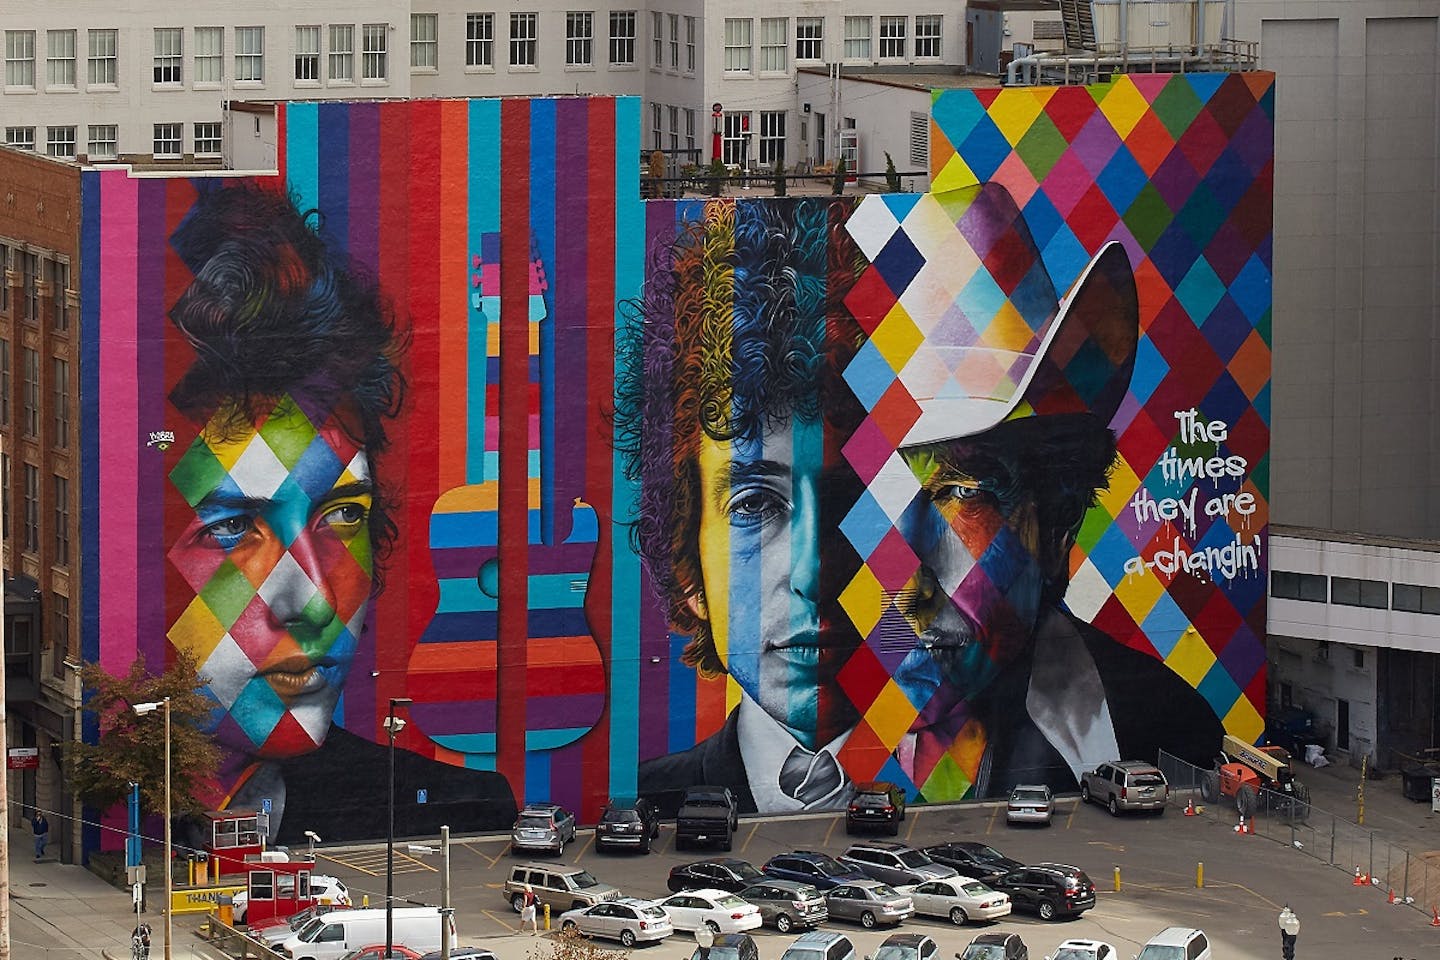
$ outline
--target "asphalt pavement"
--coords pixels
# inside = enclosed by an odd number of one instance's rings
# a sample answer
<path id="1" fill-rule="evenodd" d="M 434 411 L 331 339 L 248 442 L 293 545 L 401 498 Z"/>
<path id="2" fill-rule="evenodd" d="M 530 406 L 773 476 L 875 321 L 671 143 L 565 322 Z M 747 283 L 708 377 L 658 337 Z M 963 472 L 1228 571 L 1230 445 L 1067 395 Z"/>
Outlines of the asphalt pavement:
<path id="1" fill-rule="evenodd" d="M 1078 920 L 1049 923 L 1018 913 L 993 925 L 958 927 L 932 920 L 910 920 L 900 929 L 934 936 L 947 959 L 982 931 L 1020 932 L 1035 960 L 1045 957 L 1066 937 L 1091 937 L 1111 942 L 1125 960 L 1164 925 L 1200 926 L 1212 940 L 1216 960 L 1257 960 L 1279 956 L 1278 912 L 1287 902 L 1302 920 L 1296 958 L 1326 960 L 1440 957 L 1440 926 L 1432 926 L 1431 896 L 1440 901 L 1440 816 L 1402 796 L 1398 777 L 1364 783 L 1364 828 L 1354 825 L 1360 810 L 1359 770 L 1335 766 L 1301 771 L 1315 805 L 1308 822 L 1297 826 L 1262 816 L 1257 834 L 1238 834 L 1233 809 L 1217 803 L 1195 817 L 1183 817 L 1183 798 L 1164 815 L 1111 817 L 1100 808 L 1062 797 L 1050 828 L 1008 828 L 998 804 L 912 807 L 899 839 L 919 846 L 947 839 L 982 839 L 1018 860 L 1072 862 L 1088 872 L 1099 891 L 1097 906 Z M 17 960 L 128 956 L 128 935 L 134 924 L 129 896 L 82 869 L 52 859 L 33 864 L 28 830 L 10 834 L 12 956 Z M 505 836 L 473 836 L 452 840 L 451 885 L 461 942 L 488 946 L 503 960 L 533 960 L 545 941 L 518 933 L 518 917 L 504 902 L 499 887 L 514 862 Z M 667 825 L 652 855 L 599 854 L 585 829 L 562 857 L 634 896 L 660 897 L 671 866 L 707 856 L 699 851 L 673 852 L 673 828 Z M 777 852 L 805 847 L 840 854 L 849 843 L 841 817 L 756 818 L 743 821 L 732 854 L 759 865 Z M 318 871 L 342 877 L 359 901 L 381 906 L 385 887 L 384 844 L 319 849 Z M 439 900 L 440 857 L 397 844 L 395 890 L 401 900 L 435 904 Z M 696 946 L 687 933 L 641 949 L 643 960 L 685 960 Z M 176 916 L 176 958 L 205 955 L 196 933 L 201 917 Z M 863 959 L 888 933 L 833 921 L 825 926 L 849 934 Z M 792 938 L 768 930 L 756 932 L 763 960 L 776 960 Z M 1372 875 L 1372 884 L 1354 885 L 1355 866 Z"/>

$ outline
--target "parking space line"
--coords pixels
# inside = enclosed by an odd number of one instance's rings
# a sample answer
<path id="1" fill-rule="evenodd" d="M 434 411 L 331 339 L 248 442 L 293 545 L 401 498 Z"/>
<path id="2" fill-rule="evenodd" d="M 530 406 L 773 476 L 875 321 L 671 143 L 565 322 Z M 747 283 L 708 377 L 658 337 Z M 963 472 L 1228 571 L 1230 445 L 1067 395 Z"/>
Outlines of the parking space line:
<path id="1" fill-rule="evenodd" d="M 905 839 L 908 846 L 910 844 L 911 838 L 922 811 L 913 811 L 907 807 L 907 818 L 910 821 L 906 833 Z"/>
<path id="2" fill-rule="evenodd" d="M 1079 801 L 1076 801 L 1072 807 L 1066 821 L 1066 830 L 1070 829 L 1076 812 L 1079 808 Z"/>
<path id="3" fill-rule="evenodd" d="M 986 833 L 987 836 L 992 833 L 1000 807 L 997 804 L 992 810 L 991 816 L 987 824 Z"/>
<path id="4" fill-rule="evenodd" d="M 838 818 L 831 818 L 822 844 L 828 847 L 831 835 L 838 821 Z"/>
<path id="5" fill-rule="evenodd" d="M 586 839 L 578 854 L 575 857 L 575 861 L 578 865 L 579 860 L 584 857 L 586 853 L 590 850 L 594 843 L 594 833 L 586 834 Z"/>
<path id="6" fill-rule="evenodd" d="M 741 846 L 741 853 L 745 852 L 758 829 L 759 821 L 753 821 L 749 824 L 750 829 Z"/>
<path id="7" fill-rule="evenodd" d="M 480 912 L 492 920 L 512 933 L 517 933 L 519 929 L 518 926 L 512 926 L 508 919 L 502 919 L 502 917 L 496 914 L 491 910 L 482 908 Z"/>

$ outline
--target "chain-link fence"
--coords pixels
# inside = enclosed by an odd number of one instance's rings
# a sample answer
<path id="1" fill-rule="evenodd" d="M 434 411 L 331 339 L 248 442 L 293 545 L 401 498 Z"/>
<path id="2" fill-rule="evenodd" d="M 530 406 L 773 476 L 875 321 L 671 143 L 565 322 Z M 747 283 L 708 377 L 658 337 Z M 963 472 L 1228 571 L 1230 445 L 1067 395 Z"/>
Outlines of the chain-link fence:
<path id="1" fill-rule="evenodd" d="M 1162 751 L 1157 764 L 1170 782 L 1172 805 L 1194 804 L 1198 815 L 1237 826 L 1242 813 L 1249 828 L 1258 836 L 1289 845 L 1301 853 L 1345 873 L 1358 876 L 1390 897 L 1431 915 L 1440 904 L 1440 851 L 1421 855 L 1382 838 L 1372 830 L 1340 816 L 1315 808 L 1306 795 L 1296 796 L 1269 789 L 1254 790 L 1243 788 L 1228 796 L 1221 788 L 1216 770 L 1198 767 Z"/>

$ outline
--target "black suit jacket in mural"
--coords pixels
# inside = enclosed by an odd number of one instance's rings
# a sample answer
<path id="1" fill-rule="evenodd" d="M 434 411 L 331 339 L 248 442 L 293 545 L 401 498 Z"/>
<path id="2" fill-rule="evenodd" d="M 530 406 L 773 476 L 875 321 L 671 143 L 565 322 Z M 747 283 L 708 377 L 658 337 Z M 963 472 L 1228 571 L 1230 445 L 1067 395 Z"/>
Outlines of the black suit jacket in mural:
<path id="1" fill-rule="evenodd" d="M 281 762 L 280 769 L 286 785 L 286 800 L 275 842 L 287 844 L 305 843 L 304 830 L 313 830 L 329 842 L 383 839 L 387 834 L 388 745 L 378 744 L 334 726 L 319 750 Z M 462 768 L 397 748 L 395 752 L 395 832 L 397 836 L 434 836 L 444 824 L 457 833 L 510 829 L 516 820 L 516 804 L 507 779 L 499 773 Z M 427 791 L 426 803 L 416 802 L 419 789 Z"/>
<path id="2" fill-rule="evenodd" d="M 1089 624 L 1061 610 L 1060 614 L 1092 657 L 1103 686 L 1121 756 L 1113 759 L 1155 760 L 1160 748 L 1198 765 L 1207 766 L 1220 748 L 1223 727 L 1205 698 L 1158 659 L 1120 643 Z M 1026 696 L 1030 680 L 1030 663 L 1027 657 L 1002 673 L 974 706 L 987 720 L 988 744 L 974 798 L 1006 797 L 1016 783 L 1048 783 L 1055 791 L 1072 792 L 1079 788 L 1076 778 L 1066 762 L 1026 712 Z M 671 814 L 685 788 L 697 784 L 727 785 L 739 799 L 742 812 L 757 812 L 737 738 L 738 709 L 730 713 L 723 728 L 691 748 L 640 763 L 638 792 L 654 798 Z"/>

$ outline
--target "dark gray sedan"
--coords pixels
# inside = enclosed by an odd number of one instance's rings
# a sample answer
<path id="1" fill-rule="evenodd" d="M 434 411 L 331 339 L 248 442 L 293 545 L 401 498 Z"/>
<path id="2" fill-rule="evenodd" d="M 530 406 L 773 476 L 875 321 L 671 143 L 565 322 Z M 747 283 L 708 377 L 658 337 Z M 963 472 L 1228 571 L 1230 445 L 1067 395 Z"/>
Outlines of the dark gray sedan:
<path id="1" fill-rule="evenodd" d="M 830 917 L 854 921 L 867 928 L 873 928 L 878 925 L 896 925 L 914 915 L 913 902 L 910 897 L 900 894 L 887 884 L 871 880 L 863 880 L 841 884 L 826 892 L 826 901 Z"/>
<path id="2" fill-rule="evenodd" d="M 775 927 L 780 933 L 788 933 L 795 927 L 812 928 L 825 921 L 829 915 L 826 900 L 813 885 L 792 881 L 767 878 L 740 891 L 739 896 L 760 909 L 764 924 Z"/>

